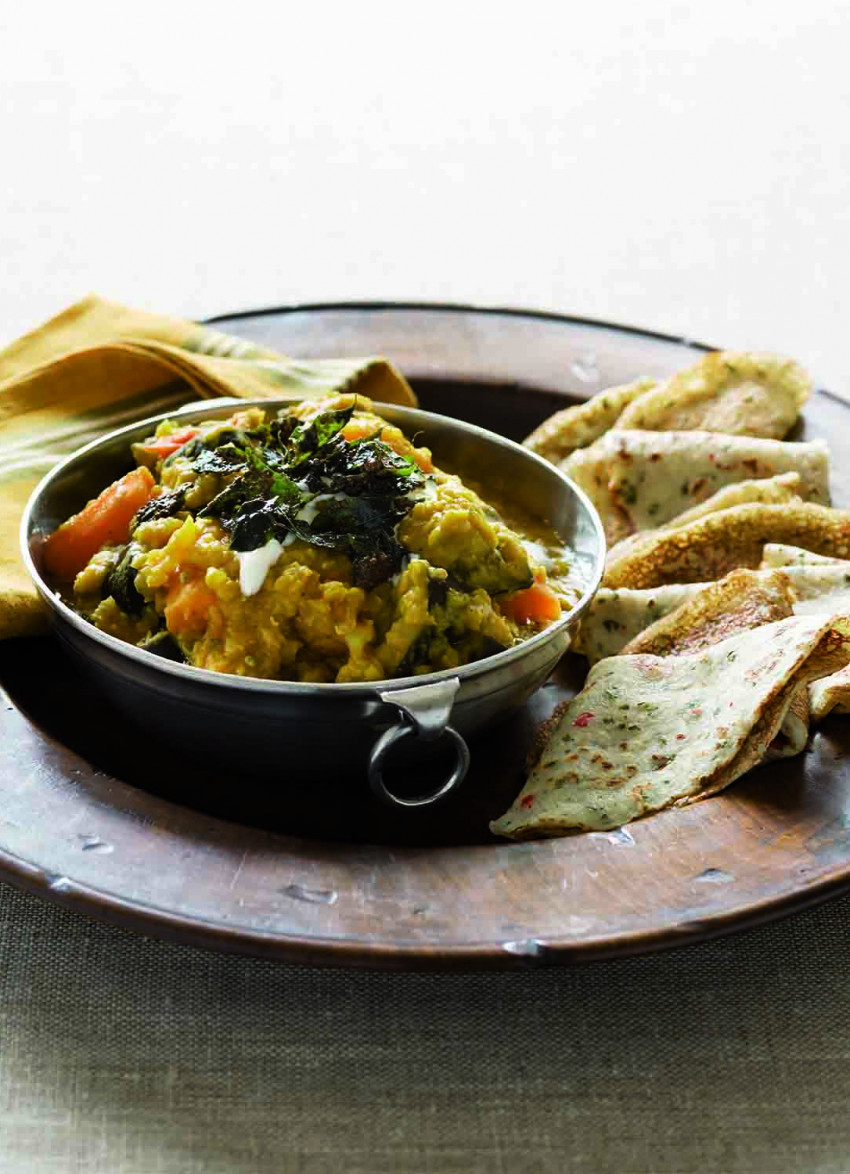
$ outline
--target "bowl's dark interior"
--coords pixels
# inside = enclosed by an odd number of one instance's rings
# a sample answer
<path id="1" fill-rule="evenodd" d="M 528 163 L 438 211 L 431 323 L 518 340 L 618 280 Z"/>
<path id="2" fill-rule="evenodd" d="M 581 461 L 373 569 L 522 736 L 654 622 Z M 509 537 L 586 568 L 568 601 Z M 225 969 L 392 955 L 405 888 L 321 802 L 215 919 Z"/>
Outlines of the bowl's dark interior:
<path id="1" fill-rule="evenodd" d="M 282 769 L 279 777 L 261 781 L 228 773 L 217 775 L 197 765 L 187 744 L 185 756 L 160 742 L 154 729 L 133 725 L 111 705 L 109 697 L 69 660 L 56 641 L 16 641 L 0 644 L 0 678 L 13 700 L 38 726 L 91 765 L 143 789 L 213 815 L 266 828 L 327 839 L 417 844 L 475 843 L 488 840 L 487 822 L 502 812 L 521 787 L 525 759 L 539 723 L 581 679 L 581 663 L 568 656 L 560 673 L 522 709 L 501 719 L 471 743 L 473 766 L 460 792 L 434 808 L 409 811 L 391 810 L 372 800 L 364 781 L 341 777 L 292 779 Z M 415 386 L 423 408 L 481 425 L 518 440 L 565 401 L 563 397 L 514 387 L 420 379 Z M 413 762 L 406 765 L 408 793 L 430 789 L 428 772 L 441 768 L 439 762 L 422 766 Z"/>
<path id="2" fill-rule="evenodd" d="M 554 412 L 568 405 L 570 401 L 561 393 L 552 393 L 529 387 L 519 387 L 515 384 L 488 384 L 477 387 L 463 382 L 434 379 L 414 381 L 421 408 L 483 427 L 515 441 L 520 442 L 540 423 Z"/>

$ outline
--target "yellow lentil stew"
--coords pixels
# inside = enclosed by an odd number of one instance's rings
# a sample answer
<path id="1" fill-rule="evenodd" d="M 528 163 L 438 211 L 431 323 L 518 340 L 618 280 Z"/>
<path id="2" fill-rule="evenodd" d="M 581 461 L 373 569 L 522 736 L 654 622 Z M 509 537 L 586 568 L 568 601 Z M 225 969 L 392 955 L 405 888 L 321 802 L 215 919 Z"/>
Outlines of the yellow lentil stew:
<path id="1" fill-rule="evenodd" d="M 545 628 L 576 602 L 579 593 L 570 578 L 569 553 L 543 525 L 518 531 L 458 477 L 434 468 L 428 448 L 418 447 L 395 426 L 381 419 L 363 396 L 338 395 L 272 412 L 251 408 L 188 427 L 176 421 L 160 422 L 155 434 L 132 448 L 137 467 L 105 490 L 45 541 L 44 565 L 79 612 L 105 633 L 197 667 L 245 676 L 306 682 L 364 682 L 453 668 L 505 649 Z"/>

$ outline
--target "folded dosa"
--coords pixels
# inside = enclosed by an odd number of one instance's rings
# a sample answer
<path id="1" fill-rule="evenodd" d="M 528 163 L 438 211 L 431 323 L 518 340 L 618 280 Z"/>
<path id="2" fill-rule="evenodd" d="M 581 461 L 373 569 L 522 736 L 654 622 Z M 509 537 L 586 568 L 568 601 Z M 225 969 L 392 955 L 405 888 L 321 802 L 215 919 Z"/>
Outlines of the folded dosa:
<path id="1" fill-rule="evenodd" d="M 600 514 L 608 541 L 611 545 L 636 532 L 658 528 L 732 484 L 773 478 L 782 473 L 797 473 L 800 480 L 795 492 L 805 499 L 829 504 L 828 449 L 823 441 L 794 443 L 700 431 L 678 431 L 658 432 L 624 430 L 619 427 L 608 432 L 589 447 L 576 451 L 559 466 L 585 491 Z"/>
<path id="2" fill-rule="evenodd" d="M 702 582 L 719 578 L 738 567 L 758 568 L 766 542 L 800 546 L 831 558 L 850 559 L 850 511 L 830 508 L 809 502 L 774 505 L 756 503 L 744 504 L 714 513 L 680 528 L 642 536 L 621 556 L 609 558 L 602 584 L 610 588 L 655 588 L 668 583 Z"/>
<path id="3" fill-rule="evenodd" d="M 588 446 L 614 426 L 625 407 L 639 396 L 656 385 L 653 379 L 641 378 L 633 382 L 606 389 L 582 403 L 560 410 L 548 418 L 524 440 L 524 445 L 555 464 L 571 454 L 574 450 Z"/>
<path id="4" fill-rule="evenodd" d="M 604 659 L 591 670 L 583 690 L 556 714 L 528 780 L 510 809 L 490 826 L 494 833 L 514 839 L 558 835 L 571 830 L 608 830 L 674 804 L 689 803 L 722 790 L 764 759 L 796 697 L 813 680 L 834 672 L 850 659 L 850 622 L 830 616 L 796 615 L 741 633 L 692 655 L 660 657 L 645 654 Z"/>
<path id="5" fill-rule="evenodd" d="M 732 434 L 781 439 L 790 431 L 812 389 L 811 379 L 802 367 L 793 360 L 768 353 L 720 351 L 707 354 L 696 363 L 640 397 L 623 412 L 617 427 L 644 429 L 701 429 Z"/>
<path id="6" fill-rule="evenodd" d="M 645 653 L 661 656 L 690 654 L 712 645 L 737 633 L 783 619 L 793 614 L 796 597 L 790 578 L 779 570 L 768 571 L 736 570 L 717 582 L 708 585 L 692 598 L 670 613 L 654 622 L 623 648 L 622 655 Z"/>
<path id="7" fill-rule="evenodd" d="M 683 512 L 657 529 L 667 530 L 680 528 L 708 515 L 736 505 L 754 502 L 769 504 L 778 504 L 801 501 L 802 484 L 799 474 L 791 472 L 760 480 L 749 480 L 726 486 L 719 490 L 704 502 Z M 621 557 L 645 535 L 657 532 L 651 529 L 630 535 L 618 542 L 609 550 L 608 557 L 611 561 Z"/>
<path id="8" fill-rule="evenodd" d="M 650 589 L 611 589 L 603 587 L 599 589 L 581 623 L 573 644 L 573 650 L 584 655 L 593 664 L 606 657 L 616 655 L 635 637 L 652 623 L 671 612 L 704 589 L 709 584 L 703 583 L 672 584 Z"/>
<path id="9" fill-rule="evenodd" d="M 782 439 L 792 427 L 813 386 L 807 373 L 793 360 L 770 354 L 725 351 L 706 354 L 694 364 L 661 383 L 648 377 L 601 391 L 586 402 L 557 411 L 526 438 L 526 445 L 554 463 L 590 444 L 613 427 L 647 430 L 698 430 L 776 439 Z"/>
<path id="10" fill-rule="evenodd" d="M 775 568 L 786 567 L 790 565 L 832 565 L 847 561 L 833 557 L 818 554 L 799 547 L 778 543 L 769 543 L 763 548 L 761 568 Z"/>

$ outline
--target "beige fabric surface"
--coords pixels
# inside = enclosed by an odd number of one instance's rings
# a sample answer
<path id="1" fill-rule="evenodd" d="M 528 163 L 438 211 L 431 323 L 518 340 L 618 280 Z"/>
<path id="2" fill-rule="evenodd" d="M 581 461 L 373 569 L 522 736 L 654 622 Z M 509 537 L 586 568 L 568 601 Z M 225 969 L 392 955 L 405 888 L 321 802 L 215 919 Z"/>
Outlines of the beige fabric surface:
<path id="1" fill-rule="evenodd" d="M 203 952 L 113 929 L 0 885 L 0 1168 L 4 1174 L 267 1174 L 391 1174 L 561 1174 L 706 1174 L 776 1174 L 780 1171 L 846 1172 L 850 1148 L 850 896 L 745 934 L 663 954 L 575 968 L 476 974 L 406 974 L 308 969 Z"/>

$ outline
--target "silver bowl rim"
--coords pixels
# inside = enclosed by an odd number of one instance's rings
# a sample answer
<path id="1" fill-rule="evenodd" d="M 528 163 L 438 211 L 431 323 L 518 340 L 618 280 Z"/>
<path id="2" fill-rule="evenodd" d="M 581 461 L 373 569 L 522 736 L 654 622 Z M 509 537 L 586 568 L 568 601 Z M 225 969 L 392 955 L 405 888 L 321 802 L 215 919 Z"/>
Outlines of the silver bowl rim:
<path id="1" fill-rule="evenodd" d="M 19 533 L 21 555 L 26 568 L 45 604 L 82 636 L 147 669 L 187 682 L 268 695 L 321 697 L 374 698 L 376 693 L 413 688 L 459 677 L 462 682 L 513 664 L 576 623 L 593 599 L 599 587 L 605 568 L 606 541 L 600 517 L 585 493 L 556 466 L 516 442 L 477 425 L 422 409 L 394 404 L 374 403 L 377 415 L 386 407 L 407 417 L 422 416 L 442 422 L 488 444 L 511 448 L 526 460 L 540 465 L 567 485 L 589 517 L 597 538 L 597 557 L 585 591 L 575 605 L 558 620 L 539 633 L 510 648 L 462 666 L 424 674 L 366 682 L 308 683 L 239 676 L 170 661 L 97 629 L 64 602 L 47 583 L 36 566 L 30 550 L 32 517 L 43 495 L 68 467 L 95 454 L 99 449 L 125 436 L 132 437 L 142 428 L 154 428 L 162 421 L 209 411 L 212 415 L 227 408 L 278 408 L 299 402 L 286 398 L 247 399 L 225 397 L 206 400 L 196 400 L 169 411 L 141 419 L 105 434 L 63 458 L 43 477 L 30 495 L 22 516 Z"/>

